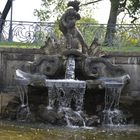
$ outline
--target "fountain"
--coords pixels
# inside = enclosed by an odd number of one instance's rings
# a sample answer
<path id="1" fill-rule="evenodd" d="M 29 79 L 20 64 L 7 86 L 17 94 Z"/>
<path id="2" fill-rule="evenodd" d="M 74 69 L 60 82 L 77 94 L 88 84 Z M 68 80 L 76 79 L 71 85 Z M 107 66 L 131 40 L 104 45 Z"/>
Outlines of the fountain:
<path id="1" fill-rule="evenodd" d="M 123 113 L 119 109 L 119 99 L 121 95 L 121 92 L 130 79 L 129 75 L 119 66 L 114 65 L 109 61 L 102 57 L 94 57 L 88 56 L 88 46 L 85 42 L 79 30 L 75 26 L 77 20 L 80 20 L 80 16 L 78 12 L 80 3 L 77 1 L 70 1 L 68 4 L 69 10 L 68 8 L 62 16 L 59 23 L 59 27 L 65 38 L 65 48 L 63 49 L 59 48 L 59 55 L 57 51 L 53 51 L 57 54 L 46 55 L 46 54 L 35 59 L 35 61 L 31 63 L 27 66 L 28 71 L 17 69 L 16 72 L 16 81 L 19 94 L 19 102 L 15 105 L 14 118 L 21 121 L 39 121 L 55 125 L 80 126 L 95 126 L 103 124 L 120 124 L 124 122 Z M 44 46 L 43 48 L 48 54 L 49 50 L 49 46 Z M 42 90 L 35 92 L 33 89 L 36 87 Z M 91 100 L 92 104 L 86 99 L 88 98 Z M 89 106 L 94 109 L 89 110 L 88 107 Z M 59 44 L 57 43 L 53 43 L 54 45 Z M 53 47 L 58 49 L 58 47 Z M 96 93 L 97 89 L 99 91 Z"/>

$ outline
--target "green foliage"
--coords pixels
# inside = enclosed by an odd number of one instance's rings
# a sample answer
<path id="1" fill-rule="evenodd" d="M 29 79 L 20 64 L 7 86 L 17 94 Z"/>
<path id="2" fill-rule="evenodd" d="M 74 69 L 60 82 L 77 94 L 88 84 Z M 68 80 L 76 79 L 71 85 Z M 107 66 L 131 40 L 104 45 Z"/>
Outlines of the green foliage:
<path id="1" fill-rule="evenodd" d="M 131 47 L 133 46 L 125 46 L 118 49 L 117 47 L 102 47 L 102 51 L 109 52 L 140 52 L 140 47 L 135 46 Z"/>
<path id="2" fill-rule="evenodd" d="M 94 32 L 98 29 L 96 28 L 100 28 L 96 25 L 98 24 L 96 20 L 92 18 L 88 17 L 84 17 L 76 23 L 76 26 L 80 31 L 84 37 L 84 38 L 87 43 L 88 44 L 90 45 L 93 40 L 93 37 L 94 39 L 96 33 Z M 54 25 L 53 27 L 53 31 L 52 31 L 59 40 L 63 35 L 61 31 L 59 29 L 59 20 L 57 20 Z M 94 26 L 95 25 L 97 26 Z"/>
<path id="3" fill-rule="evenodd" d="M 97 24 L 98 22 L 93 18 L 86 16 L 82 17 L 77 23 L 80 24 L 78 23 L 82 24 L 80 23 L 86 23 Z"/>
<path id="4" fill-rule="evenodd" d="M 111 4 L 111 8 L 110 15 L 108 22 L 108 26 L 105 38 L 105 41 L 104 41 L 106 45 L 112 46 L 118 44 L 115 42 L 119 41 L 117 40 L 122 41 L 122 38 L 119 38 L 118 40 L 118 36 L 116 36 L 115 29 L 115 28 L 117 21 L 117 17 L 119 14 L 120 13 L 125 11 L 126 8 L 127 12 L 132 19 L 134 19 L 130 22 L 133 23 L 137 20 L 140 13 L 140 1 L 138 0 L 110 0 Z M 130 41 L 133 42 L 137 42 L 135 41 Z"/>
<path id="5" fill-rule="evenodd" d="M 138 0 L 129 0 L 129 4 L 128 7 L 131 12 L 131 13 L 135 15 L 140 14 L 140 1 Z"/>
<path id="6" fill-rule="evenodd" d="M 29 48 L 27 49 L 32 48 L 40 48 L 40 46 L 35 43 L 30 43 L 16 42 L 12 42 L 2 41 L 4 42 L 0 42 L 0 47 L 3 48 Z"/>
<path id="7" fill-rule="evenodd" d="M 55 21 L 55 24 L 53 28 L 53 31 L 57 38 L 59 38 L 63 35 L 62 34 L 59 29 L 58 22 L 61 16 L 64 12 L 66 10 L 68 1 L 66 0 L 42 0 L 42 5 L 41 9 L 35 9 L 34 14 L 36 16 L 41 20 L 39 21 L 44 21 L 48 20 L 51 21 L 51 20 Z M 92 11 L 93 7 L 88 5 L 88 6 L 85 7 L 85 6 L 80 7 L 81 11 L 82 9 L 82 15 L 83 13 L 84 17 L 82 16 L 81 20 L 77 23 L 78 29 L 79 27 L 79 23 L 85 24 L 87 23 L 96 24 L 98 23 L 94 20 L 96 19 L 91 18 Z M 86 41 L 91 43 L 91 42 L 93 38 L 90 34 L 91 33 L 93 32 L 89 29 L 89 34 L 87 35 L 86 36 Z M 86 3 L 92 0 L 78 0 L 82 2 L 80 3 Z M 80 30 L 82 31 L 84 30 L 82 26 L 80 24 Z"/>
<path id="8" fill-rule="evenodd" d="M 64 12 L 66 10 L 68 1 L 66 0 L 42 0 L 41 9 L 35 9 L 34 11 L 34 15 L 38 17 L 40 21 L 44 21 L 48 20 L 51 21 L 55 21 L 61 17 L 61 16 Z M 90 17 L 92 14 L 93 16 L 93 5 L 91 4 L 89 5 L 88 5 L 80 7 L 80 8 L 82 12 L 82 16 L 85 15 L 83 16 Z M 92 1 L 90 0 L 78 0 L 82 3 L 81 4 L 83 3 L 87 3 Z"/>
<path id="9" fill-rule="evenodd" d="M 59 40 L 62 36 L 62 33 L 59 29 L 59 21 L 57 20 L 54 25 L 54 29 L 53 27 L 54 31 L 54 33 Z"/>
<path id="10" fill-rule="evenodd" d="M 95 36 L 97 28 L 98 28 L 97 24 L 99 23 L 94 19 L 89 17 L 83 17 L 77 22 L 77 26 L 78 28 L 81 32 L 84 37 L 85 40 L 88 45 L 90 45 L 92 42 Z"/>
<path id="11" fill-rule="evenodd" d="M 94 24 L 98 24 L 95 20 L 91 18 L 91 15 L 93 15 L 93 5 L 91 4 L 89 5 L 88 5 L 80 7 L 80 8 L 82 12 L 81 14 L 79 10 L 79 12 L 81 16 L 82 17 L 80 21 L 77 22 L 77 26 L 83 35 L 88 45 L 90 45 L 94 38 L 97 37 L 99 40 L 99 44 L 100 42 L 101 46 L 104 41 L 105 36 L 106 32 L 106 28 L 102 25 L 101 26 L 97 26 Z M 56 23 L 53 28 L 53 31 L 57 38 L 61 38 L 62 34 L 59 30 L 58 21 L 58 20 L 64 12 L 67 6 L 66 6 L 68 1 L 66 0 L 42 0 L 42 8 L 39 10 L 36 9 L 34 13 L 40 20 L 41 21 L 47 21 L 45 20 L 53 21 L 51 20 L 56 21 Z M 132 31 L 127 32 L 127 31 L 114 32 L 114 38 L 112 37 L 114 43 L 113 43 L 116 48 L 118 48 L 126 46 L 137 46 L 138 42 L 139 44 L 138 34 L 136 37 L 132 36 L 129 35 L 132 34 L 136 34 L 136 32 L 133 27 Z M 140 1 L 138 0 L 110 0 L 112 6 L 116 7 L 114 5 L 119 3 L 118 11 L 115 11 L 119 13 L 124 11 L 125 8 L 129 9 L 129 15 L 130 13 L 131 17 L 135 17 L 139 15 L 140 13 Z M 95 0 L 79 0 L 81 3 L 82 4 L 90 2 L 92 2 Z M 117 24 L 113 22 L 109 24 Z M 110 36 L 112 35 L 111 33 Z"/>
<path id="12" fill-rule="evenodd" d="M 137 20 L 138 19 L 140 18 L 140 1 L 138 0 L 129 0 L 128 3 L 127 7 L 126 5 L 127 12 L 128 10 L 129 15 L 132 19 L 131 23 L 135 23 Z"/>
<path id="13" fill-rule="evenodd" d="M 40 20 L 41 21 L 50 20 L 48 21 L 52 20 L 54 21 L 58 18 L 59 18 L 62 13 L 66 7 L 66 0 L 42 0 L 41 9 L 37 10 L 39 9 L 35 9 L 34 11 L 34 15 L 38 17 Z"/>
<path id="14" fill-rule="evenodd" d="M 101 46 L 101 49 L 106 52 L 140 52 L 140 46 L 136 46 L 128 43 L 128 45 L 124 46 L 117 48 L 119 47 L 107 47 Z M 40 47 L 41 46 L 36 46 L 36 44 L 32 43 L 28 43 L 14 42 L 0 42 L 0 48 L 23 48 L 27 49 L 34 48 L 39 49 Z M 120 44 L 117 45 L 120 46 L 122 45 L 120 41 Z"/>

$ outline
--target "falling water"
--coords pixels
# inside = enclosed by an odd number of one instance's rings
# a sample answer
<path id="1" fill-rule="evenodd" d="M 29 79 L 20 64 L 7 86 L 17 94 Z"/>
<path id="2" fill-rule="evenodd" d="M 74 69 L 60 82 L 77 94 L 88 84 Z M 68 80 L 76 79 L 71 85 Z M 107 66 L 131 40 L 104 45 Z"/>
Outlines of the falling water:
<path id="1" fill-rule="evenodd" d="M 82 114 L 83 106 L 83 100 L 85 92 L 86 86 L 86 82 L 84 81 L 74 80 L 75 78 L 75 58 L 73 55 L 69 55 L 67 60 L 65 76 L 65 79 L 46 79 L 45 77 L 45 84 L 48 89 L 48 106 L 46 107 L 46 111 L 55 111 L 55 113 L 62 114 L 64 114 L 65 118 L 64 118 L 66 121 L 68 126 L 78 125 L 83 126 L 85 126 L 85 123 L 83 118 L 81 114 Z M 28 118 L 28 116 L 30 113 L 30 111 L 28 101 L 28 96 L 26 87 L 31 81 L 31 80 L 36 78 L 37 80 L 41 77 L 40 76 L 32 75 L 16 69 L 17 81 L 19 81 L 19 85 L 18 87 L 20 95 L 21 105 L 18 112 L 18 117 L 19 119 L 23 117 L 20 116 L 25 116 L 24 119 Z M 43 79 L 44 81 L 44 76 Z"/>
<path id="2" fill-rule="evenodd" d="M 16 87 L 18 88 L 20 98 L 21 104 L 18 110 L 17 115 L 17 119 L 21 121 L 26 121 L 29 117 L 30 113 L 31 114 L 29 106 L 28 97 L 27 90 L 27 86 L 20 86 Z"/>
<path id="3" fill-rule="evenodd" d="M 65 79 L 75 79 L 75 57 L 72 55 L 71 54 L 68 58 L 66 66 Z"/>
<path id="4" fill-rule="evenodd" d="M 17 119 L 20 121 L 26 121 L 30 118 L 29 117 L 31 114 L 29 106 L 28 97 L 28 86 L 27 86 L 30 82 L 29 83 L 30 76 L 31 75 L 18 69 L 16 71 L 16 77 L 17 75 L 16 80 L 17 84 L 17 88 L 19 95 L 21 104 L 20 105 L 17 112 Z"/>
<path id="5" fill-rule="evenodd" d="M 46 86 L 48 86 L 48 93 L 49 103 L 47 108 L 51 109 L 55 109 L 56 110 L 59 112 L 63 112 L 65 114 L 65 118 L 68 126 L 72 126 L 76 124 L 74 123 L 80 123 L 82 122 L 83 127 L 85 124 L 81 115 L 79 112 L 82 112 L 83 108 L 83 99 L 85 91 L 86 86 L 86 82 L 85 81 L 73 80 L 67 80 L 63 79 L 65 80 L 46 80 Z"/>
<path id="6" fill-rule="evenodd" d="M 103 124 L 111 124 L 109 125 L 119 124 L 123 123 L 123 120 L 121 111 L 119 109 L 119 101 L 121 93 L 122 87 L 107 87 L 106 85 L 105 90 L 105 107 L 103 113 L 104 113 Z"/>
<path id="7" fill-rule="evenodd" d="M 128 60 L 128 64 L 132 64 L 130 65 L 135 69 L 133 70 L 137 71 L 139 60 L 139 58 L 137 57 L 129 57 Z"/>
<path id="8" fill-rule="evenodd" d="M 49 103 L 47 108 L 51 109 L 55 109 L 59 112 L 63 112 L 65 114 L 65 118 L 68 126 L 71 126 L 76 125 L 82 122 L 82 125 L 85 126 L 85 124 L 84 120 L 79 112 L 82 112 L 83 108 L 83 98 L 85 93 L 86 83 L 85 81 L 74 80 L 75 78 L 75 58 L 73 55 L 69 55 L 67 59 L 65 77 L 65 79 L 61 80 L 46 80 L 46 85 L 48 88 L 48 93 Z"/>
<path id="9" fill-rule="evenodd" d="M 83 123 L 83 127 L 86 127 L 86 124 L 84 119 L 81 115 L 79 111 L 75 111 L 75 112 L 81 119 Z"/>
<path id="10" fill-rule="evenodd" d="M 118 78 L 107 78 L 102 81 L 104 81 L 105 89 L 105 105 L 103 113 L 103 124 L 110 125 L 123 124 L 125 119 L 122 111 L 120 110 L 119 109 L 119 102 L 121 94 L 122 89 L 124 84 L 124 79 L 129 75 L 125 75 L 127 76 L 123 76 Z"/>
<path id="11" fill-rule="evenodd" d="M 79 111 L 82 110 L 83 102 L 83 98 L 85 91 L 85 85 L 86 85 L 84 81 L 72 80 L 68 81 L 70 80 L 46 80 L 46 86 L 48 86 L 49 105 L 49 106 L 53 108 L 58 107 L 56 108 L 61 107 L 70 107 L 71 109 L 71 104 L 73 100 L 75 103 L 75 110 Z"/>

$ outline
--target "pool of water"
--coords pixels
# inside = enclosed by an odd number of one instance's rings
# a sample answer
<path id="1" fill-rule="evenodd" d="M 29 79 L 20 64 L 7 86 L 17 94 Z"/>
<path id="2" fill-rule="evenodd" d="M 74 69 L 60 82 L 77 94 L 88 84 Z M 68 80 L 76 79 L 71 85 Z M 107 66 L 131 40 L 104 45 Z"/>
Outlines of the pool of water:
<path id="1" fill-rule="evenodd" d="M 112 127 L 92 128 L 76 128 L 60 127 L 56 127 L 48 126 L 43 124 L 33 125 L 27 125 L 11 123 L 0 122 L 0 140 L 140 140 L 140 128 L 136 126 L 128 126 Z"/>

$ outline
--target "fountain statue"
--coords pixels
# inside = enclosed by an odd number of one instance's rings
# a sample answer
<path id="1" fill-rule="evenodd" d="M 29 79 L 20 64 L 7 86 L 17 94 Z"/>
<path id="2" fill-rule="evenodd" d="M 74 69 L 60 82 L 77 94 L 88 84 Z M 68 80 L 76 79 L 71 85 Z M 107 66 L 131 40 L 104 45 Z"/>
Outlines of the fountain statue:
<path id="1" fill-rule="evenodd" d="M 88 48 L 88 47 L 83 38 L 80 32 L 75 26 L 77 20 L 81 20 L 79 19 L 81 18 L 79 12 L 78 14 L 79 8 L 79 6 L 80 2 L 76 1 L 71 1 L 68 3 L 68 7 L 73 7 L 66 10 L 66 11 L 62 16 L 59 23 L 59 28 L 61 32 L 62 32 L 66 39 L 66 44 L 68 49 L 74 49 L 78 50 L 83 53 L 87 53 L 86 52 Z"/>
<path id="2" fill-rule="evenodd" d="M 103 57 L 92 57 L 88 55 L 88 49 L 89 47 L 84 40 L 82 35 L 76 26 L 76 21 L 80 20 L 79 7 L 80 2 L 76 1 L 69 1 L 68 4 L 68 8 L 65 12 L 60 19 L 59 24 L 59 29 L 63 34 L 65 38 L 65 48 L 62 49 L 60 44 L 54 48 L 61 50 L 62 51 L 51 51 L 49 55 L 49 44 L 51 44 L 51 39 L 48 39 L 49 42 L 46 42 L 46 46 L 43 48 L 46 53 L 24 67 L 24 69 L 16 69 L 16 79 L 19 96 L 18 101 L 11 104 L 14 104 L 15 108 L 14 112 L 10 113 L 13 114 L 10 118 L 17 119 L 21 121 L 39 121 L 56 125 L 79 126 L 96 126 L 102 124 L 116 124 L 121 123 L 125 121 L 123 113 L 119 109 L 119 101 L 121 94 L 121 92 L 130 79 L 129 75 L 119 66 L 114 65 L 109 61 Z M 11 106 L 9 102 L 6 110 L 10 110 Z M 54 44 L 56 45 L 59 43 L 55 43 L 51 45 L 51 48 Z"/>

